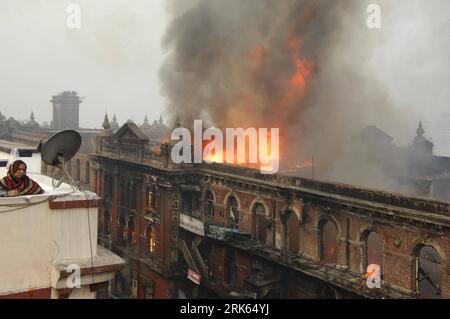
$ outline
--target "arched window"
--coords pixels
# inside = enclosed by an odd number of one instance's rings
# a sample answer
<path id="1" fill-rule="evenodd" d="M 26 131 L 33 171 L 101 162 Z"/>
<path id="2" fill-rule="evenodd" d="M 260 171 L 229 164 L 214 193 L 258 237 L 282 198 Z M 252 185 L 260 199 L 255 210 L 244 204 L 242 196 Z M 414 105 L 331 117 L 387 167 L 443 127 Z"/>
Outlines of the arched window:
<path id="1" fill-rule="evenodd" d="M 384 265 L 384 242 L 382 238 L 374 231 L 370 231 L 367 235 L 365 245 L 365 271 L 368 265 L 376 264 L 380 267 L 381 275 L 383 275 Z"/>
<path id="2" fill-rule="evenodd" d="M 129 245 L 134 245 L 135 243 L 135 224 L 133 220 L 129 220 L 128 225 L 128 232 L 127 241 Z"/>
<path id="3" fill-rule="evenodd" d="M 90 184 L 90 163 L 91 162 L 87 161 L 85 163 L 85 182 L 86 184 Z"/>
<path id="4" fill-rule="evenodd" d="M 147 209 L 151 210 L 149 209 L 157 210 L 158 204 L 158 197 L 159 197 L 156 185 L 155 184 L 151 184 L 153 185 L 147 187 Z"/>
<path id="5" fill-rule="evenodd" d="M 416 291 L 421 298 L 430 299 L 440 299 L 441 297 L 442 274 L 441 269 L 441 257 L 434 247 L 427 245 L 421 245 L 415 249 L 415 285 Z"/>
<path id="6" fill-rule="evenodd" d="M 80 164 L 80 160 L 78 159 L 76 159 L 75 170 L 75 180 L 80 181 L 81 169 Z"/>
<path id="7" fill-rule="evenodd" d="M 110 214 L 108 210 L 105 210 L 104 215 L 104 233 L 107 235 L 109 235 L 111 231 L 111 227 Z"/>
<path id="8" fill-rule="evenodd" d="M 321 223 L 320 232 L 320 257 L 321 261 L 327 264 L 332 265 L 337 264 L 338 260 L 338 230 L 336 225 L 332 221 L 328 220 Z"/>
<path id="9" fill-rule="evenodd" d="M 120 186 L 121 192 L 121 205 L 126 207 L 130 207 L 130 192 L 131 184 L 130 180 L 126 179 L 122 179 L 122 185 Z"/>
<path id="10" fill-rule="evenodd" d="M 214 215 L 214 197 L 212 192 L 210 191 L 206 191 L 206 196 L 205 209 L 207 216 L 213 217 Z"/>
<path id="11" fill-rule="evenodd" d="M 230 228 L 233 230 L 239 230 L 239 220 L 240 218 L 238 208 L 238 202 L 235 196 L 230 196 L 228 199 L 227 207 L 230 220 Z"/>
<path id="12" fill-rule="evenodd" d="M 294 211 L 290 211 L 290 212 L 287 224 L 288 230 L 288 245 L 289 251 L 297 253 L 299 250 L 300 233 L 299 230 L 299 219 L 297 215 Z"/>
<path id="13" fill-rule="evenodd" d="M 119 219 L 118 236 L 117 236 L 120 241 L 125 241 L 127 238 L 126 226 L 126 222 L 124 217 L 120 217 Z"/>
<path id="14" fill-rule="evenodd" d="M 114 185 L 113 184 L 113 178 L 111 175 L 107 174 L 105 176 L 104 184 L 105 184 L 103 189 L 104 189 L 105 196 L 104 194 L 105 199 L 112 202 L 114 197 L 113 190 Z"/>
<path id="15" fill-rule="evenodd" d="M 139 192 L 137 183 L 134 181 L 131 182 L 130 201 L 130 208 L 134 210 L 135 209 L 137 209 L 137 205 L 139 201 Z"/>
<path id="16" fill-rule="evenodd" d="M 265 242 L 266 244 L 267 227 L 269 223 L 266 210 L 263 204 L 259 203 L 254 204 L 253 212 L 254 238 L 259 242 L 264 244 Z"/>
<path id="17" fill-rule="evenodd" d="M 119 185 L 120 191 L 120 204 L 123 206 L 127 205 L 126 204 L 126 186 L 127 182 L 125 178 L 121 178 L 120 181 L 120 187 Z"/>
<path id="18" fill-rule="evenodd" d="M 149 255 L 153 257 L 155 255 L 156 239 L 156 232 L 154 226 L 150 225 L 148 225 L 146 231 L 147 243 L 148 247 L 147 245 Z"/>

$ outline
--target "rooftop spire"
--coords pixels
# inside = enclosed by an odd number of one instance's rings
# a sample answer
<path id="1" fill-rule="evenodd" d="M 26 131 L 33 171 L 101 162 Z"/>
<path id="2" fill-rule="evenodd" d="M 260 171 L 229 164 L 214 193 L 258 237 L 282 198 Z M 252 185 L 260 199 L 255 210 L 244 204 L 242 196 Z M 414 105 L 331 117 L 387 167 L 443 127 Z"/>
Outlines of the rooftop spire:
<path id="1" fill-rule="evenodd" d="M 176 119 L 175 124 L 175 128 L 180 127 L 181 127 L 180 119 L 179 118 L 178 113 Z"/>
<path id="2" fill-rule="evenodd" d="M 424 130 L 422 124 L 422 120 L 421 122 L 420 120 L 419 125 L 416 131 L 416 132 L 418 136 L 423 136 L 424 132 Z"/>
<path id="3" fill-rule="evenodd" d="M 104 120 L 102 125 L 103 129 L 108 130 L 112 129 L 111 128 L 107 113 L 105 113 L 105 115 Z"/>

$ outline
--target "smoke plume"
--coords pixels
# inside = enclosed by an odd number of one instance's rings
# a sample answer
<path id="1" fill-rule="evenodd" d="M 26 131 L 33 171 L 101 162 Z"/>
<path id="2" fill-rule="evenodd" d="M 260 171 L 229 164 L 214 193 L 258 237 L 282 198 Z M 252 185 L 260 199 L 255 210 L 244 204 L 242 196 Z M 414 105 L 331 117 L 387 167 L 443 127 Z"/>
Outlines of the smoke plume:
<path id="1" fill-rule="evenodd" d="M 412 140 L 416 116 L 398 106 L 383 72 L 389 64 L 374 65 L 379 48 L 406 17 L 398 16 L 399 9 L 417 1 L 394 1 L 264 0 L 229 1 L 215 0 L 172 0 L 167 6 L 172 18 L 164 39 L 164 45 L 167 51 L 166 59 L 160 73 L 163 92 L 169 99 L 168 111 L 174 119 L 178 116 L 184 126 L 191 126 L 194 119 L 201 119 L 218 127 L 279 127 L 282 138 L 282 162 L 286 168 L 303 166 L 314 158 L 316 166 L 315 173 L 318 178 L 344 181 L 361 185 L 398 189 L 376 166 L 367 167 L 367 161 L 360 160 L 371 157 L 366 148 L 352 147 L 349 142 L 354 133 L 371 124 L 389 132 L 410 131 Z M 366 22 L 368 17 L 367 6 L 374 2 L 379 4 L 384 12 L 382 29 L 368 29 Z M 445 2 L 437 0 L 439 5 L 449 7 Z"/>

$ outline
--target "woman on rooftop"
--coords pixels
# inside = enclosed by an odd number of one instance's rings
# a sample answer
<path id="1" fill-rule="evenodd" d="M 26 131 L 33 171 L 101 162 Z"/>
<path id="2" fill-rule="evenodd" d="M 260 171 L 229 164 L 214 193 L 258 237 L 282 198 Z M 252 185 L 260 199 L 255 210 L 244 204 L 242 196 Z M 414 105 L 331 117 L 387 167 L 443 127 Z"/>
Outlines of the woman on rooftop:
<path id="1" fill-rule="evenodd" d="M 6 176 L 0 180 L 0 196 L 14 196 L 31 195 L 40 194 L 44 192 L 38 183 L 33 180 L 26 175 L 27 166 L 22 160 L 17 160 L 11 164 L 8 170 L 7 176 Z"/>

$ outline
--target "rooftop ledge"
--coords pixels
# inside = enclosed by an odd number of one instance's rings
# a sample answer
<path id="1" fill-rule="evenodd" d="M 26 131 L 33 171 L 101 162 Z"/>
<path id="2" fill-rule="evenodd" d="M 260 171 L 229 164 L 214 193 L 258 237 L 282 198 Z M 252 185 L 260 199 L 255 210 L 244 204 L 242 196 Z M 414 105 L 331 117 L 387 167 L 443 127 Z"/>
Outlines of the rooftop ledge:
<path id="1" fill-rule="evenodd" d="M 98 210 L 100 199 L 95 193 L 75 190 L 69 185 L 64 183 L 57 189 L 53 189 L 50 177 L 37 174 L 28 175 L 42 186 L 45 192 L 39 195 L 12 197 L 0 197 L 0 257 L 2 261 L 0 265 L 0 297 L 30 291 L 38 291 L 44 289 L 50 289 L 52 299 L 63 295 L 92 297 L 92 288 L 111 279 L 116 271 L 122 267 L 124 263 L 122 259 L 106 249 L 97 246 Z M 70 294 L 64 286 L 67 281 L 69 264 L 74 264 L 80 267 L 82 289 L 76 289 Z M 82 295 L 79 291 L 87 292 Z"/>
<path id="2" fill-rule="evenodd" d="M 49 209 L 89 208 L 87 207 L 99 207 L 101 203 L 100 198 L 95 193 L 87 191 L 76 191 L 69 185 L 63 182 L 60 187 L 56 189 L 53 188 L 52 183 L 52 178 L 39 174 L 28 174 L 28 176 L 37 182 L 42 188 L 44 190 L 44 194 L 34 195 L 28 195 L 13 197 L 0 197 L 0 213 L 7 211 L 13 211 L 17 208 L 23 207 L 22 209 L 29 207 L 28 205 L 36 205 L 44 202 L 48 202 Z"/>

